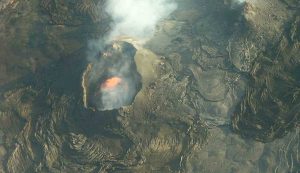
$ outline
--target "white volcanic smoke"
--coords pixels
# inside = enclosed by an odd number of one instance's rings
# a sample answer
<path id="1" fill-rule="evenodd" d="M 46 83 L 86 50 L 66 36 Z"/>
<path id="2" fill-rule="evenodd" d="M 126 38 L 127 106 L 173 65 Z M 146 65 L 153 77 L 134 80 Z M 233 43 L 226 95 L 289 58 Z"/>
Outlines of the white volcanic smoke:
<path id="1" fill-rule="evenodd" d="M 159 21 L 169 16 L 178 6 L 172 0 L 108 0 L 106 8 L 106 12 L 113 18 L 112 30 L 108 38 L 109 42 L 120 36 L 127 36 L 132 37 L 139 40 L 146 40 L 152 37 L 155 31 L 155 27 Z"/>
<path id="2" fill-rule="evenodd" d="M 250 1 L 248 0 L 224 0 L 224 3 L 230 5 L 231 8 L 234 9 L 241 9 L 244 5 L 246 2 L 246 1 Z"/>
<path id="3" fill-rule="evenodd" d="M 231 4 L 232 2 L 232 5 L 238 5 L 246 3 L 246 0 L 232 0 Z"/>

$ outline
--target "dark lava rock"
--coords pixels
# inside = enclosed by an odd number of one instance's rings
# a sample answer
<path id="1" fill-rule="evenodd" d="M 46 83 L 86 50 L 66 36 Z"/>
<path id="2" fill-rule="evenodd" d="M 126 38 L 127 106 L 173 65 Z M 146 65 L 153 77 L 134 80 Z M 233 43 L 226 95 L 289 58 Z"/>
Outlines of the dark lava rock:
<path id="1" fill-rule="evenodd" d="M 103 0 L 96 1 L 90 0 L 75 0 L 77 1 L 71 0 L 65 0 L 61 1 L 53 0 L 42 0 L 41 5 L 46 11 L 49 15 L 51 20 L 50 20 L 52 24 L 61 25 L 81 25 L 86 23 L 97 22 L 101 17 L 104 11 L 100 8 L 103 6 Z"/>
<path id="2" fill-rule="evenodd" d="M 260 57 L 254 64 L 251 71 L 251 79 L 244 98 L 237 108 L 237 110 L 232 118 L 232 129 L 243 136 L 253 138 L 260 141 L 267 142 L 273 141 L 274 139 L 282 137 L 299 125 L 300 119 L 300 65 L 298 57 L 295 54 L 299 48 L 297 44 L 289 45 L 287 40 L 284 36 L 279 44 L 271 48 Z"/>

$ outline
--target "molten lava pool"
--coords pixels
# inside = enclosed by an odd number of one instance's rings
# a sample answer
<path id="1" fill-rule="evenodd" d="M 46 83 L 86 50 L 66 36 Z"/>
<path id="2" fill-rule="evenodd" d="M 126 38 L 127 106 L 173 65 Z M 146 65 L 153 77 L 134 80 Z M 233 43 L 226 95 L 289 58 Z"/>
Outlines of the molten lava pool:
<path id="1" fill-rule="evenodd" d="M 101 89 L 106 90 L 111 90 L 115 88 L 121 84 L 122 83 L 122 79 L 119 77 L 113 77 L 109 78 L 102 83 L 101 85 Z"/>

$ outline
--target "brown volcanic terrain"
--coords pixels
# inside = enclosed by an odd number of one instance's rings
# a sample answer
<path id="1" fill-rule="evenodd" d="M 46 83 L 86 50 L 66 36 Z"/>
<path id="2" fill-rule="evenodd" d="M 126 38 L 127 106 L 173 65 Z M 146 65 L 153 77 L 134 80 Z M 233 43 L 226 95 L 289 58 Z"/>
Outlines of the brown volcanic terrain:
<path id="1" fill-rule="evenodd" d="M 247 173 L 300 172 L 299 152 L 300 80 L 300 5 L 298 0 L 246 0 L 245 4 L 234 4 L 232 0 L 177 0 L 178 8 L 170 17 L 158 24 L 154 37 L 142 47 L 137 46 L 131 38 L 122 39 L 136 46 L 137 51 L 134 57 L 137 70 L 141 77 L 142 86 L 131 105 L 109 111 L 101 111 L 86 109 L 84 103 L 84 93 L 81 86 L 83 74 L 90 62 L 86 59 L 88 41 L 105 35 L 110 28 L 110 19 L 104 11 L 103 0 L 87 0 L 62 1 L 52 0 L 33 1 L 1 0 L 0 5 L 0 148 L 0 172 L 9 173 L 35 172 L 44 173 L 52 172 L 123 173 L 165 173 L 182 172 L 229 173 L 236 172 Z"/>

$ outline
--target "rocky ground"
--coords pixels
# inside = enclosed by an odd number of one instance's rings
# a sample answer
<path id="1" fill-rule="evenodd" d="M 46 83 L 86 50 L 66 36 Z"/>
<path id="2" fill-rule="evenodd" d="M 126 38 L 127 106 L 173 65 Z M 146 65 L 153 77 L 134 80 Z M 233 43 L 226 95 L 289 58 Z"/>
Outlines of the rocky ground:
<path id="1" fill-rule="evenodd" d="M 92 172 L 103 173 L 107 172 L 166 173 L 180 172 L 195 173 L 208 172 L 241 173 L 286 173 L 296 173 L 300 171 L 299 146 L 300 136 L 299 130 L 300 102 L 300 55 L 300 3 L 296 0 L 247 0 L 242 4 L 238 4 L 233 1 L 205 0 L 177 0 L 178 8 L 169 18 L 159 23 L 155 36 L 142 47 L 138 47 L 135 59 L 137 69 L 142 77 L 142 87 L 132 104 L 115 111 L 95 112 L 84 107 L 81 84 L 82 75 L 88 64 L 86 57 L 88 40 L 101 37 L 109 30 L 109 19 L 102 9 L 104 1 L 98 0 L 81 1 L 53 0 L 31 1 L 1 0 L 0 5 L 0 37 L 2 41 L 0 45 L 0 172 L 8 173 L 35 172 Z"/>

